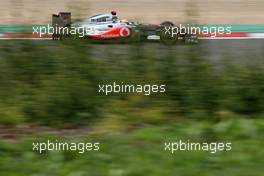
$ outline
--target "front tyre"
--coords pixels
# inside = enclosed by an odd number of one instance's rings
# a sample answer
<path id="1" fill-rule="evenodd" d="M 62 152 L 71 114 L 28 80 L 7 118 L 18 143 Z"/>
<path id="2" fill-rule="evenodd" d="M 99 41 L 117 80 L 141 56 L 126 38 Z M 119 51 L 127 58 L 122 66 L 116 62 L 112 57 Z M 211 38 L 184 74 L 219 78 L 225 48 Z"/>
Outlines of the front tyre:
<path id="1" fill-rule="evenodd" d="M 165 26 L 163 27 L 168 26 L 174 26 L 174 23 L 173 23 L 169 21 L 165 21 L 161 23 L 160 26 Z"/>

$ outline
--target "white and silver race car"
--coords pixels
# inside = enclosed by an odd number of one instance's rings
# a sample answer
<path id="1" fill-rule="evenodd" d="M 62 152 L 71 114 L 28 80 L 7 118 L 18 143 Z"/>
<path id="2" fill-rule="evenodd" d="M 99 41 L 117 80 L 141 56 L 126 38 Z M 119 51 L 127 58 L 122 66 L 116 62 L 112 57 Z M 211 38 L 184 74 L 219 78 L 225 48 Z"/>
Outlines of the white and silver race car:
<path id="1" fill-rule="evenodd" d="M 111 40 L 142 41 L 157 40 L 167 44 L 172 44 L 177 43 L 178 39 L 182 39 L 182 41 L 190 43 L 196 43 L 198 38 L 187 33 L 184 34 L 168 35 L 168 27 L 176 28 L 173 23 L 168 21 L 164 22 L 159 25 L 147 24 L 141 24 L 124 20 L 119 19 L 116 12 L 112 11 L 111 13 L 105 14 L 100 14 L 90 17 L 79 22 L 71 23 L 71 13 L 67 12 L 61 12 L 57 15 L 53 15 L 52 22 L 53 26 L 65 28 L 74 28 L 81 29 L 86 32 L 84 32 L 84 37 L 88 39 L 97 40 Z M 62 39 L 65 35 L 53 33 L 53 40 Z"/>
<path id="2" fill-rule="evenodd" d="M 113 39 L 126 38 L 132 35 L 132 26 L 128 23 L 124 21 L 118 19 L 116 12 L 112 11 L 111 13 L 107 14 L 101 14 L 90 17 L 89 18 L 77 23 L 74 23 L 72 26 L 76 27 L 81 28 L 87 32 L 84 34 L 90 38 L 99 39 Z"/>

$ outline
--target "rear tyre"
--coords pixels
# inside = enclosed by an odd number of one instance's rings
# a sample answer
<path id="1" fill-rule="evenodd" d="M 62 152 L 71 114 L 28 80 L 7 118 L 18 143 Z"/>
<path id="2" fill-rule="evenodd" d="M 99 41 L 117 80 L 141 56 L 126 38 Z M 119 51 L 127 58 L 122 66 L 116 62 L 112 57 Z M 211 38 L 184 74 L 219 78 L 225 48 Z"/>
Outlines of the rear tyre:
<path id="1" fill-rule="evenodd" d="M 162 28 L 160 34 L 160 38 L 161 42 L 167 45 L 172 45 L 177 43 L 179 36 L 178 32 L 178 28 L 177 27 L 173 27 L 175 26 L 172 22 L 168 21 L 165 21 L 160 24 L 160 25 Z"/>
<path id="2" fill-rule="evenodd" d="M 176 44 L 178 40 L 179 36 L 177 29 L 177 28 L 172 27 L 168 28 L 167 27 L 163 29 L 162 29 L 160 33 L 160 39 L 163 44 L 170 45 Z"/>

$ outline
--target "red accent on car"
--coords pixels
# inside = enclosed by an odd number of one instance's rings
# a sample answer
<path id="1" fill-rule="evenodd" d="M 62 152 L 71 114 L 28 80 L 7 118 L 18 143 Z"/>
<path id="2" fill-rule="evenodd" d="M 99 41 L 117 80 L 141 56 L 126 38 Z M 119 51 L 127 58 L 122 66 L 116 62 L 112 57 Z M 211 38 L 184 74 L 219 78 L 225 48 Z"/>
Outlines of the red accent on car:
<path id="1" fill-rule="evenodd" d="M 116 39 L 121 38 L 125 38 L 129 36 L 130 36 L 130 29 L 126 27 L 119 27 L 117 28 L 116 28 L 110 31 L 104 33 L 100 35 L 91 36 L 91 38 L 98 39 L 111 39 L 118 38 Z"/>

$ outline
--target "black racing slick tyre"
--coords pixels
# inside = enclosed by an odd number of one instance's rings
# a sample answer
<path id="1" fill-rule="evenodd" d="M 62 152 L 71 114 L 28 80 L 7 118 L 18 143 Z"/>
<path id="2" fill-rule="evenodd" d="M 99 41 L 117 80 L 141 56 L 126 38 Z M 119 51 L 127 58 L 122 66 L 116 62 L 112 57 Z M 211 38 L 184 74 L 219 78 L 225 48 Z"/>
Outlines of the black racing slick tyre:
<path id="1" fill-rule="evenodd" d="M 169 21 L 165 21 L 160 24 L 162 26 L 174 26 L 174 23 L 173 23 Z"/>
<path id="2" fill-rule="evenodd" d="M 175 26 L 172 22 L 168 21 L 165 21 L 160 24 L 161 28 L 160 35 L 160 38 L 161 42 L 167 45 L 172 45 L 176 43 L 177 43 L 179 37 L 177 27 L 173 27 Z"/>
<path id="3" fill-rule="evenodd" d="M 160 33 L 160 39 L 163 44 L 170 45 L 176 44 L 178 40 L 179 36 L 178 31 L 177 33 L 177 28 L 171 27 L 168 28 L 167 26 L 166 28 L 162 29 Z"/>

